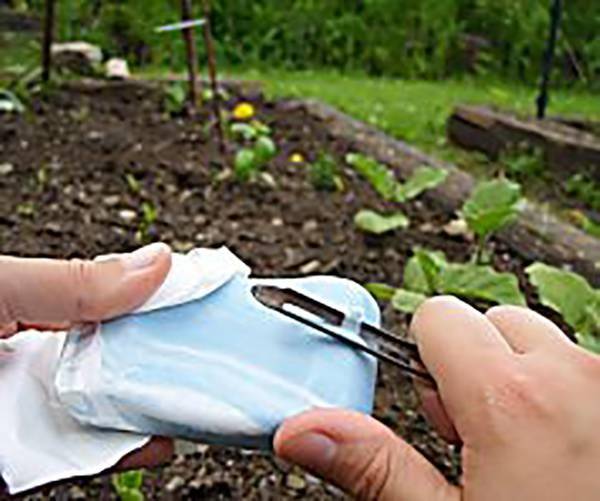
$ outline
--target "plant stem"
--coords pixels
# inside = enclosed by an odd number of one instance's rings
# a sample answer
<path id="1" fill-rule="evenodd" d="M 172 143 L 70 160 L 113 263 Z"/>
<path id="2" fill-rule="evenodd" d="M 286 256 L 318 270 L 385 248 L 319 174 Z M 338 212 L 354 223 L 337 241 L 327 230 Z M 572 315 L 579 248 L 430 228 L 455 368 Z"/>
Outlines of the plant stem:
<path id="1" fill-rule="evenodd" d="M 216 58 L 212 33 L 210 15 L 211 13 L 210 0 L 203 0 L 205 22 L 204 27 L 204 36 L 207 55 L 210 82 L 213 95 L 212 104 L 213 102 L 213 113 L 215 117 L 219 146 L 219 150 L 222 158 L 222 162 L 225 163 L 226 151 L 223 123 L 222 125 L 221 106 L 218 79 Z"/>
<path id="2" fill-rule="evenodd" d="M 479 265 L 484 264 L 483 259 L 486 247 L 489 239 L 489 235 L 483 235 L 478 238 L 476 246 L 476 250 L 474 256 L 474 263 Z"/>

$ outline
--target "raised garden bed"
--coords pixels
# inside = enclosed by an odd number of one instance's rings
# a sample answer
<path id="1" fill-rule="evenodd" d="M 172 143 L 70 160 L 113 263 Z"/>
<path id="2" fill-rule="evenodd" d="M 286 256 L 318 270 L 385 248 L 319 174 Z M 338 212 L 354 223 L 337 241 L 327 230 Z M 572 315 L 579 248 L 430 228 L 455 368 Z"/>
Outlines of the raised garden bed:
<path id="1" fill-rule="evenodd" d="M 472 251 L 472 242 L 462 235 L 450 236 L 441 229 L 453 219 L 453 212 L 472 185 L 470 178 L 454 170 L 444 186 L 402 207 L 412 221 L 409 229 L 378 237 L 358 233 L 352 221 L 361 208 L 392 209 L 342 160 L 347 152 L 359 150 L 389 163 L 403 177 L 419 165 L 436 161 L 316 103 L 266 102 L 255 93 L 252 99 L 260 119 L 270 125 L 280 152 L 262 177 L 252 183 L 241 183 L 224 174 L 211 134 L 207 109 L 192 117 L 171 118 L 164 112 L 161 95 L 153 86 L 130 83 L 71 86 L 32 103 L 32 112 L 24 117 L 0 117 L 0 163 L 7 165 L 0 176 L 0 252 L 26 256 L 82 257 L 136 248 L 141 238 L 164 240 L 181 252 L 196 246 L 227 245 L 252 267 L 256 276 L 297 276 L 320 273 L 336 274 L 362 282 L 401 283 L 404 266 L 415 246 L 441 249 L 453 260 L 466 260 Z M 189 498 L 220 499 L 341 499 L 341 492 L 272 458 L 251 452 L 192 446 L 171 465 L 146 474 L 143 491 L 151 499 Z M 460 470 L 457 452 L 437 437 L 420 415 L 411 385 L 394 370 L 383 366 L 378 385 L 376 416 L 421 450 L 451 479 L 457 480 Z M 549 253 L 547 236 L 538 238 L 538 244 L 521 245 L 539 223 L 539 215 L 532 212 L 491 244 L 493 262 L 497 269 L 516 272 L 531 304 L 550 314 L 537 303 L 523 271 L 529 260 Z M 290 154 L 300 153 L 311 163 L 323 152 L 332 154 L 340 167 L 344 190 L 329 193 L 314 189 L 307 165 L 290 163 Z M 91 497 L 115 498 L 108 476 L 46 489 L 31 499 L 50 495 L 61 499 Z M 550 254 L 551 260 L 572 262 L 597 283 L 598 277 L 589 260 L 600 260 L 598 249 L 586 240 L 566 242 Z M 385 326 L 398 333 L 406 332 L 407 317 L 385 306 Z M 155 217 L 144 216 L 143 206 L 153 208 Z M 237 99 L 227 102 L 230 110 Z"/>
<path id="2" fill-rule="evenodd" d="M 546 165 L 553 171 L 557 179 L 566 180 L 570 175 L 585 172 L 596 181 L 600 180 L 600 138 L 588 129 L 594 130 L 592 125 L 575 127 L 573 123 L 561 122 L 554 120 L 539 120 L 518 117 L 511 114 L 479 106 L 460 106 L 455 109 L 448 122 L 448 135 L 452 141 L 463 147 L 480 151 L 494 158 L 498 158 L 501 154 L 516 150 L 524 146 L 542 151 Z"/>

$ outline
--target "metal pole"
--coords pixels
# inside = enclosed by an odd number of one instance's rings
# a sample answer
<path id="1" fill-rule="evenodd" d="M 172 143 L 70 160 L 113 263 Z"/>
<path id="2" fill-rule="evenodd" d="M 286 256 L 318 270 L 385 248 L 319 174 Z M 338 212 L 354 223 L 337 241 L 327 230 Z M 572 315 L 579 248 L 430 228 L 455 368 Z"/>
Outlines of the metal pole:
<path id="1" fill-rule="evenodd" d="M 540 93 L 537 99 L 537 119 L 544 119 L 546 115 L 546 111 L 549 100 L 549 87 L 554 60 L 556 47 L 558 36 L 562 13 L 562 0 L 554 0 L 551 6 L 550 15 L 551 19 L 549 36 L 544 56 L 542 67 L 542 73 L 540 87 Z"/>
<path id="2" fill-rule="evenodd" d="M 194 27 L 190 27 L 182 29 L 182 34 L 185 42 L 188 71 L 189 87 L 189 98 L 192 109 L 195 110 L 198 102 L 198 87 L 197 83 L 198 67 L 198 62 L 194 31 Z M 188 22 L 192 20 L 192 15 L 191 0 L 181 0 L 181 6 L 182 22 Z"/>
<path id="3" fill-rule="evenodd" d="M 44 34 L 42 50 L 42 80 L 45 84 L 50 80 L 52 59 L 52 47 L 54 34 L 55 14 L 55 0 L 46 0 L 45 5 Z"/>

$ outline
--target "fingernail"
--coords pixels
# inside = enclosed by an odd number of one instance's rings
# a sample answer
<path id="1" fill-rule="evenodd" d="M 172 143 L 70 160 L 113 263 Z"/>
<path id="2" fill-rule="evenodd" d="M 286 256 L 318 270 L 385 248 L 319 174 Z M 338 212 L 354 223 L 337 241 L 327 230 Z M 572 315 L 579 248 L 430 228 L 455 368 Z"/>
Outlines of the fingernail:
<path id="1" fill-rule="evenodd" d="M 120 257 L 127 271 L 134 271 L 143 269 L 153 265 L 159 256 L 170 251 L 170 247 L 163 243 L 153 243 L 124 256 Z"/>
<path id="2" fill-rule="evenodd" d="M 278 452 L 281 458 L 305 468 L 317 472 L 324 472 L 328 470 L 337 452 L 337 445 L 332 439 L 325 435 L 313 432 L 307 432 L 291 438 L 283 444 Z"/>

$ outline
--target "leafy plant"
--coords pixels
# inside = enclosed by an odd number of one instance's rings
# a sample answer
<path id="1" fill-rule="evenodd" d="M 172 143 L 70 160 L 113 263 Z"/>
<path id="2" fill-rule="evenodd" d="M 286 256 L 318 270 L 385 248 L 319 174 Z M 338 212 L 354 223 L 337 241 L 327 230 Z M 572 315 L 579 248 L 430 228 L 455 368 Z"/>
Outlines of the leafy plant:
<path id="1" fill-rule="evenodd" d="M 595 289 L 582 277 L 575 273 L 563 270 L 541 263 L 534 263 L 526 269 L 530 281 L 536 288 L 539 297 L 542 304 L 561 314 L 564 319 L 574 330 L 579 343 L 590 350 L 600 353 L 600 289 Z"/>
<path id="2" fill-rule="evenodd" d="M 568 179 L 565 185 L 565 188 L 568 194 L 575 197 L 596 211 L 600 211 L 600 184 L 585 174 L 579 173 Z"/>
<path id="3" fill-rule="evenodd" d="M 355 153 L 351 153 L 346 156 L 346 162 L 351 166 L 370 183 L 377 192 L 386 200 L 392 200 L 396 194 L 397 182 L 393 173 L 387 167 L 373 159 L 364 155 Z"/>
<path id="4" fill-rule="evenodd" d="M 355 215 L 354 222 L 357 227 L 363 231 L 379 235 L 386 233 L 399 228 L 407 228 L 409 225 L 409 220 L 403 213 L 399 212 L 387 215 L 383 215 L 371 210 L 361 210 Z"/>
<path id="5" fill-rule="evenodd" d="M 0 113 L 4 112 L 7 113 L 22 113 L 25 111 L 25 107 L 17 95 L 10 91 L 2 89 L 0 89 Z"/>
<path id="6" fill-rule="evenodd" d="M 421 166 L 415 170 L 413 174 L 409 177 L 405 183 L 398 183 L 396 187 L 395 198 L 396 202 L 403 202 L 411 200 L 417 197 L 427 190 L 435 188 L 445 181 L 448 175 L 448 171 L 438 168 L 425 166 Z"/>
<path id="7" fill-rule="evenodd" d="M 129 189 L 132 193 L 138 195 L 141 191 L 141 187 L 140 183 L 133 174 L 129 173 L 125 174 L 125 179 Z"/>
<path id="8" fill-rule="evenodd" d="M 505 167 L 507 174 L 519 178 L 526 178 L 540 175 L 544 169 L 544 160 L 542 150 L 533 148 L 535 149 L 519 149 L 503 154 L 500 159 L 501 164 Z"/>
<path id="9" fill-rule="evenodd" d="M 346 156 L 346 162 L 351 166 L 370 183 L 377 192 L 386 200 L 391 200 L 402 203 L 415 199 L 427 190 L 432 189 L 444 182 L 448 175 L 447 171 L 442 169 L 426 166 L 422 166 L 416 169 L 410 177 L 403 184 L 397 181 L 392 171 L 384 165 L 369 157 L 355 153 L 351 153 Z"/>
<path id="10" fill-rule="evenodd" d="M 231 124 L 230 131 L 233 136 L 241 138 L 246 145 L 236 153 L 234 164 L 234 173 L 237 180 L 244 182 L 251 180 L 277 154 L 277 148 L 274 142 L 270 136 L 272 131 L 270 127 L 256 120 L 250 123 L 238 122 Z"/>
<path id="11" fill-rule="evenodd" d="M 334 158 L 330 154 L 321 153 L 315 161 L 310 164 L 310 176 L 312 184 L 316 189 L 326 191 L 334 191 L 341 188 L 343 185 L 342 181 L 338 173 L 338 167 Z"/>
<path id="12" fill-rule="evenodd" d="M 187 98 L 187 91 L 185 85 L 181 82 L 173 82 L 165 89 L 164 98 L 164 107 L 168 114 L 180 114 L 184 108 Z"/>
<path id="13" fill-rule="evenodd" d="M 522 207 L 523 202 L 520 184 L 504 179 L 481 182 L 475 189 L 462 207 L 462 216 L 466 221 L 470 229 L 478 236 L 479 243 L 475 259 L 480 262 L 488 238 L 494 233 L 512 223 L 517 217 Z"/>
<path id="14" fill-rule="evenodd" d="M 491 266 L 480 265 L 469 263 L 449 263 L 442 252 L 415 248 L 413 257 L 407 262 L 404 272 L 403 287 L 396 290 L 383 284 L 372 284 L 367 287 L 378 299 L 391 299 L 392 306 L 405 313 L 414 313 L 418 306 L 429 297 L 438 294 L 453 294 L 467 299 L 482 300 L 493 303 L 502 304 L 526 305 L 525 299 L 519 288 L 518 280 L 513 274 L 496 272 Z M 393 295 L 390 289 L 394 290 Z"/>
<path id="15" fill-rule="evenodd" d="M 158 210 L 151 202 L 143 202 L 141 205 L 141 218 L 136 235 L 136 241 L 143 243 L 148 243 L 151 239 L 151 230 L 158 217 Z"/>
<path id="16" fill-rule="evenodd" d="M 121 501 L 142 501 L 145 499 L 141 489 L 143 482 L 143 471 L 130 471 L 123 473 L 112 475 L 112 485 Z"/>

